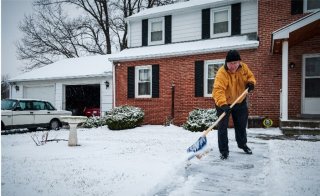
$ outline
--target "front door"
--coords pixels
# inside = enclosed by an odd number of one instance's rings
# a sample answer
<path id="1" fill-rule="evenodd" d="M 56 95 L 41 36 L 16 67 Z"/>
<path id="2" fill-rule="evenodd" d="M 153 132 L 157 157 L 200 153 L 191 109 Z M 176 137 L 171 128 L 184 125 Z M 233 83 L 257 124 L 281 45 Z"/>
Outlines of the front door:
<path id="1" fill-rule="evenodd" d="M 310 55 L 304 55 L 303 58 L 303 71 L 302 102 L 302 114 L 320 114 L 320 54 L 314 54 Z"/>

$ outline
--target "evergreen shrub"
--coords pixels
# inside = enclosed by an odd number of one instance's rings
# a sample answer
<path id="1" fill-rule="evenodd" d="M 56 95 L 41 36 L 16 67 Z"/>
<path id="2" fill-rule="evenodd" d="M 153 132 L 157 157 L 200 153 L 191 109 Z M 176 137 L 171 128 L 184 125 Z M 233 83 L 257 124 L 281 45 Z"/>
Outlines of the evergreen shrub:
<path id="1" fill-rule="evenodd" d="M 107 123 L 109 129 L 114 130 L 118 130 L 129 129 L 134 128 L 141 125 L 144 119 L 144 113 L 142 109 L 141 108 L 125 105 L 124 106 L 120 106 L 115 108 L 108 112 L 107 113 L 105 117 L 106 119 L 106 125 Z"/>
<path id="2" fill-rule="evenodd" d="M 105 117 L 93 116 L 91 117 L 89 117 L 85 122 L 80 125 L 81 127 L 86 128 L 96 128 L 98 127 L 107 125 L 106 122 L 106 121 Z"/>
<path id="3" fill-rule="evenodd" d="M 190 131 L 195 132 L 200 132 L 205 130 L 211 126 L 218 118 L 217 116 L 216 109 L 195 109 L 189 113 L 188 119 L 184 125 L 183 123 L 183 128 Z"/>

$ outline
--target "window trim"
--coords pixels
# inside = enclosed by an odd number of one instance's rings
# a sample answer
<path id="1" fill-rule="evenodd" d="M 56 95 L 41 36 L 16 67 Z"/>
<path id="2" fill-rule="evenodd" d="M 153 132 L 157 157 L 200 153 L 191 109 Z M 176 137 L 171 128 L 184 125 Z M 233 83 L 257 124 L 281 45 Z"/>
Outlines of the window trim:
<path id="1" fill-rule="evenodd" d="M 303 0 L 303 13 L 307 13 L 316 11 L 320 9 L 320 8 L 312 9 L 308 10 L 307 8 L 308 2 L 308 0 Z"/>
<path id="2" fill-rule="evenodd" d="M 213 60 L 210 60 L 204 61 L 204 72 L 203 83 L 204 81 L 203 89 L 204 93 L 203 94 L 204 97 L 212 97 L 212 92 L 210 95 L 207 91 L 208 85 L 207 81 L 208 79 L 208 65 L 211 64 L 223 64 L 225 63 L 225 59 L 217 59 Z M 215 78 L 215 74 L 213 79 L 214 80 Z"/>
<path id="3" fill-rule="evenodd" d="M 212 8 L 210 12 L 210 34 L 211 38 L 214 38 L 227 36 L 231 36 L 231 25 L 232 21 L 231 14 L 231 6 L 226 6 L 224 7 L 216 8 Z M 226 9 L 228 12 L 228 32 L 216 34 L 214 34 L 213 26 L 214 18 L 214 13 L 217 12 L 221 11 L 225 11 Z"/>
<path id="4" fill-rule="evenodd" d="M 164 17 L 159 17 L 161 18 L 157 18 L 149 19 L 148 22 L 148 45 L 151 45 L 164 44 L 165 37 L 164 39 L 165 33 L 165 22 Z M 162 40 L 158 41 L 151 41 L 151 26 L 153 22 L 158 22 L 161 21 L 162 23 Z"/>
<path id="5" fill-rule="evenodd" d="M 135 98 L 152 98 L 152 65 L 143 65 L 141 66 L 135 66 Z M 140 95 L 138 94 L 139 90 L 139 84 L 138 86 L 139 80 L 139 70 L 141 69 L 149 69 L 150 71 L 149 70 L 150 82 L 150 94 L 148 95 Z"/>

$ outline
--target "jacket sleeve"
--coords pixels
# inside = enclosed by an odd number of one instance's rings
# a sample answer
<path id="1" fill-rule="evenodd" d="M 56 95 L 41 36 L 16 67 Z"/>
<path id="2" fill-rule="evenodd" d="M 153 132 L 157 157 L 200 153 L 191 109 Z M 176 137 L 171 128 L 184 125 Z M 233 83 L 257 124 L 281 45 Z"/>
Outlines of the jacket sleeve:
<path id="1" fill-rule="evenodd" d="M 248 83 L 252 83 L 252 84 L 256 85 L 256 81 L 254 76 L 252 72 L 246 64 L 247 75 L 248 77 L 247 76 L 247 81 Z"/>
<path id="2" fill-rule="evenodd" d="M 214 83 L 212 94 L 212 96 L 214 100 L 216 105 L 220 107 L 221 106 L 228 103 L 227 102 L 227 101 L 225 92 L 227 88 L 228 83 L 227 78 L 226 72 L 225 74 L 222 66 L 218 71 L 215 78 Z"/>

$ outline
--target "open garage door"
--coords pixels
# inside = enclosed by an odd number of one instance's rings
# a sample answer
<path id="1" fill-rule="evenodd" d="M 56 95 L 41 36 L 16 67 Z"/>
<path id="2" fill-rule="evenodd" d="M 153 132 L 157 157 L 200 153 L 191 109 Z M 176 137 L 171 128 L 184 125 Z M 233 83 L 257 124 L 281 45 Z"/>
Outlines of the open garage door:
<path id="1" fill-rule="evenodd" d="M 48 101 L 54 105 L 55 105 L 55 90 L 54 85 L 49 85 L 47 86 L 34 86 L 30 87 L 26 86 L 23 87 L 23 98 L 38 99 L 44 100 Z"/>
<path id="2" fill-rule="evenodd" d="M 70 111 L 72 111 L 72 115 L 84 115 L 83 112 L 85 108 L 100 108 L 100 84 L 94 84 L 90 85 L 67 85 L 66 88 L 66 109 Z"/>

